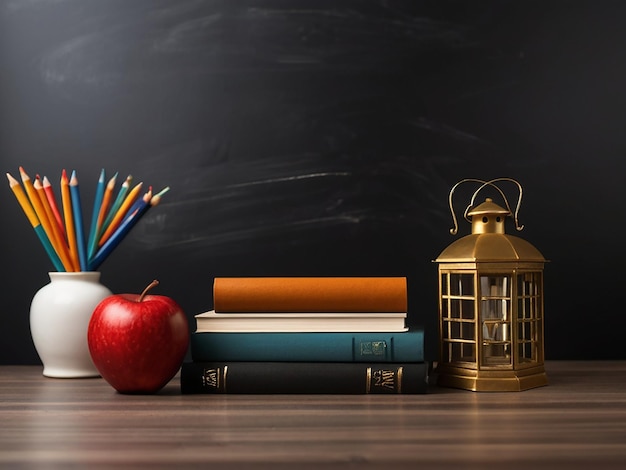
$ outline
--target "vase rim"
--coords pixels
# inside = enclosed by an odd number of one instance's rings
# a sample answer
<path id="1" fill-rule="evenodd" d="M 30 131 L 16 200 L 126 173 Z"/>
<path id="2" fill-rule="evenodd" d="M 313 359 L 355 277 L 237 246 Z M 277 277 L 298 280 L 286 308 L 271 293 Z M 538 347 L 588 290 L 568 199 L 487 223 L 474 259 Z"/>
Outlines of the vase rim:
<path id="1" fill-rule="evenodd" d="M 57 279 L 66 278 L 64 279 L 75 278 L 88 279 L 99 280 L 101 273 L 98 271 L 86 271 L 68 272 L 64 272 L 52 271 L 47 273 L 51 279 L 55 278 Z"/>

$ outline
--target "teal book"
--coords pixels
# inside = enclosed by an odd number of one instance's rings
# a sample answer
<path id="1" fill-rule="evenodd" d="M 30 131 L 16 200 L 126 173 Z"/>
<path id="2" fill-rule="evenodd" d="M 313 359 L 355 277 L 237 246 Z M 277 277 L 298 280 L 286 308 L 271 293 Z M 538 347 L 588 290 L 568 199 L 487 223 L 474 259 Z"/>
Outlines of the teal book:
<path id="1" fill-rule="evenodd" d="M 424 329 L 416 328 L 403 332 L 362 333 L 322 332 L 296 332 L 292 333 L 278 332 L 249 333 L 227 332 L 223 333 L 197 332 L 191 335 L 191 352 L 193 361 L 307 362 L 424 362 Z"/>

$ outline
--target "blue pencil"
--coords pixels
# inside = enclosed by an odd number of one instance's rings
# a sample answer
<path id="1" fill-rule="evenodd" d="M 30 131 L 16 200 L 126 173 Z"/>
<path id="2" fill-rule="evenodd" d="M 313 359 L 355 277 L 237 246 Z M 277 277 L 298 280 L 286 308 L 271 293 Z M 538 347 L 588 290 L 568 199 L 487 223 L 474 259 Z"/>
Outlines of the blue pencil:
<path id="1" fill-rule="evenodd" d="M 145 196 L 135 203 L 132 210 L 129 214 L 101 247 L 94 256 L 90 258 L 89 265 L 89 269 L 93 271 L 97 270 L 102 263 L 120 243 L 144 214 L 151 206 L 151 192 L 149 191 Z"/>
<path id="2" fill-rule="evenodd" d="M 71 177 L 69 185 L 71 195 L 72 209 L 74 220 L 79 261 L 80 265 L 81 271 L 87 271 L 88 269 L 86 246 L 83 221 L 82 216 L 82 212 L 78 182 L 76 171 L 73 171 Z"/>
<path id="3" fill-rule="evenodd" d="M 41 224 L 34 227 L 35 232 L 37 235 L 45 250 L 58 272 L 65 272 L 66 270 L 60 259 L 51 244 Z"/>
<path id="4" fill-rule="evenodd" d="M 100 173 L 100 176 L 97 184 L 95 196 L 91 223 L 88 244 L 88 257 L 92 257 L 95 252 L 97 247 L 98 233 L 98 218 L 103 199 L 105 186 L 105 172 L 103 168 Z"/>
<path id="5" fill-rule="evenodd" d="M 89 266 L 90 270 L 96 270 L 108 256 L 118 245 L 145 213 L 151 208 L 159 204 L 162 196 L 169 191 L 170 187 L 166 187 L 154 196 L 151 189 L 138 201 L 134 205 L 132 210 L 129 215 L 125 218 L 116 230 L 102 246 L 90 261 Z"/>

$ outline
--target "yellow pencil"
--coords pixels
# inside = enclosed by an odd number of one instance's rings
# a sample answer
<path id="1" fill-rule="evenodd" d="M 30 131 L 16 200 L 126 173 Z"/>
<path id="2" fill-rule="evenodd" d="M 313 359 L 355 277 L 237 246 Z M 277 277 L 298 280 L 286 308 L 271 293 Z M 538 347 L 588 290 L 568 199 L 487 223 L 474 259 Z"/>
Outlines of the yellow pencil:
<path id="1" fill-rule="evenodd" d="M 39 238 L 44 248 L 58 272 L 66 270 L 50 242 L 28 198 L 23 189 L 19 184 L 17 180 L 7 173 L 10 187 L 17 199 L 21 207 Z"/>
<path id="2" fill-rule="evenodd" d="M 36 226 L 40 224 L 40 222 L 22 187 L 18 184 L 20 183 L 7 172 L 7 177 L 9 181 L 10 188 L 14 193 L 20 205 L 32 226 Z"/>
<path id="3" fill-rule="evenodd" d="M 114 216 L 107 228 L 101 237 L 99 241 L 98 246 L 102 246 L 117 228 L 124 218 L 127 212 L 137 197 L 138 194 L 141 189 L 143 183 L 141 181 L 130 191 L 117 211 Z"/>
<path id="4" fill-rule="evenodd" d="M 62 259 L 59 252 L 59 247 L 57 247 L 57 243 L 55 233 L 52 225 L 41 202 L 41 198 L 35 189 L 30 178 L 21 165 L 19 169 L 22 181 L 23 184 L 31 204 L 51 244 L 61 259 Z"/>
<path id="5" fill-rule="evenodd" d="M 75 231 L 73 218 L 71 197 L 69 187 L 69 180 L 65 169 L 62 170 L 61 185 L 62 204 L 65 224 L 65 228 L 67 235 L 70 256 L 75 271 L 80 271 L 80 265 Z"/>
<path id="6" fill-rule="evenodd" d="M 36 177 L 33 187 L 39 197 L 41 202 L 41 206 L 44 210 L 46 216 L 50 222 L 51 231 L 53 232 L 54 241 L 53 245 L 67 272 L 74 271 L 74 267 L 70 257 L 66 242 L 57 225 L 53 210 L 50 205 L 40 178 Z"/>

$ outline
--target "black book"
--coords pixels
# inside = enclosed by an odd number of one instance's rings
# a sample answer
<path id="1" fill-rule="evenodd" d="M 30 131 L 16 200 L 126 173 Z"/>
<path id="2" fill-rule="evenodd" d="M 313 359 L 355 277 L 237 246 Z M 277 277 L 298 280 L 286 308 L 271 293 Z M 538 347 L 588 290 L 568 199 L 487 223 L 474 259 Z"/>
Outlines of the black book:
<path id="1" fill-rule="evenodd" d="M 339 394 L 418 394 L 427 392 L 429 363 L 368 363 L 340 362 L 336 363 L 308 362 L 186 362 L 182 365 L 180 379 L 182 394 L 202 393 L 210 394 Z"/>

